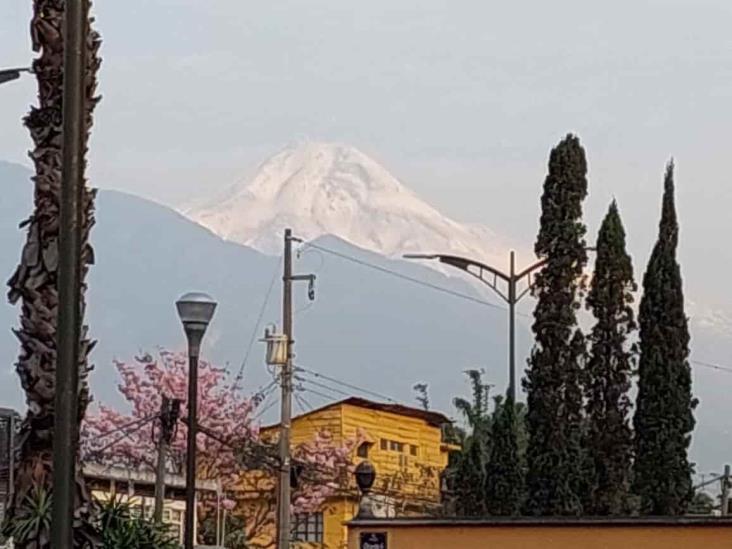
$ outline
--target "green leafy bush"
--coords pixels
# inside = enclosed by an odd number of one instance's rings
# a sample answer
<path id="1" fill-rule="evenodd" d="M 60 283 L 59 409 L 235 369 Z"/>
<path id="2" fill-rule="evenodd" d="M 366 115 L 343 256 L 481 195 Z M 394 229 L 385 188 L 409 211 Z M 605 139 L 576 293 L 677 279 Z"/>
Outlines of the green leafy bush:
<path id="1" fill-rule="evenodd" d="M 101 535 L 104 549 L 178 549 L 179 545 L 169 531 L 166 525 L 157 523 L 150 519 L 144 517 L 134 516 L 130 503 L 117 498 L 112 498 L 101 505 L 99 516 Z"/>

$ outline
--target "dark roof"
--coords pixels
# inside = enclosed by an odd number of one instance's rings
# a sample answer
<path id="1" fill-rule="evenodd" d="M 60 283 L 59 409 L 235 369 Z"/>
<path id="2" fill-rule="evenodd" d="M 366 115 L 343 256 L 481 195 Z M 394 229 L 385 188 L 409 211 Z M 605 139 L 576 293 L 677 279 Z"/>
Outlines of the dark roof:
<path id="1" fill-rule="evenodd" d="M 543 527 L 591 526 L 598 527 L 682 526 L 723 526 L 732 528 L 732 517 L 700 516 L 688 516 L 596 517 L 503 517 L 477 518 L 433 518 L 417 517 L 354 519 L 346 523 L 353 527 L 368 527 L 381 528 L 390 526 L 411 527 L 501 527 L 511 526 L 524 527 L 528 526 Z"/>
<path id="2" fill-rule="evenodd" d="M 423 420 L 428 424 L 439 427 L 451 421 L 442 413 L 407 406 L 400 404 L 377 402 L 358 397 L 350 397 L 345 399 L 328 404 L 292 418 L 295 419 L 343 405 L 348 405 L 356 407 L 365 408 Z M 263 429 L 268 429 L 277 425 L 278 423 L 263 427 Z"/>

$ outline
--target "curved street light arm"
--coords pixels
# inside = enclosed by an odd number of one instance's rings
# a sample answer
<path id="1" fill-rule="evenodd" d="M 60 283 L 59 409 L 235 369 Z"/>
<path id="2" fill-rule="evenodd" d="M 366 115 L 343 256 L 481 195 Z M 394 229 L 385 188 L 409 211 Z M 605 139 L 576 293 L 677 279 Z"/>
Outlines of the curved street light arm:
<path id="1" fill-rule="evenodd" d="M 509 284 L 511 280 L 509 276 L 499 270 L 477 261 L 470 259 L 458 256 L 439 254 L 405 254 L 403 257 L 407 259 L 435 259 L 445 264 L 455 267 L 464 271 L 487 285 L 505 301 L 509 303 L 509 297 L 498 288 L 497 280 L 500 279 Z M 492 280 L 484 275 L 485 271 L 493 275 Z M 479 271 L 471 270 L 471 266 Z"/>

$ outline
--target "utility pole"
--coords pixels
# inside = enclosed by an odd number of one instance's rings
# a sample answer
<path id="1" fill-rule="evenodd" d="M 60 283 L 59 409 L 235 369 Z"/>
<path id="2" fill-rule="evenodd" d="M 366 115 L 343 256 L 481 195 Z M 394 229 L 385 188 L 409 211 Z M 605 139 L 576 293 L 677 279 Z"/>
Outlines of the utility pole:
<path id="1" fill-rule="evenodd" d="M 180 399 L 171 399 L 163 394 L 159 419 L 160 423 L 160 432 L 158 440 L 157 457 L 154 510 L 153 518 L 156 523 L 161 523 L 162 521 L 165 492 L 166 459 L 180 411 Z"/>
<path id="2" fill-rule="evenodd" d="M 721 515 L 726 517 L 729 513 L 729 502 L 730 480 L 730 465 L 726 464 L 724 467 L 724 472 L 722 480 L 721 508 Z"/>
<path id="3" fill-rule="evenodd" d="M 290 437 L 292 404 L 291 400 L 292 388 L 292 361 L 293 355 L 292 348 L 294 344 L 292 330 L 292 234 L 291 229 L 286 229 L 284 238 L 283 289 L 283 309 L 282 314 L 283 332 L 287 339 L 287 356 L 286 361 L 281 370 L 281 411 L 279 444 L 280 472 L 278 486 L 278 494 L 277 549 L 283 549 L 289 548 L 290 534 Z"/>
<path id="4" fill-rule="evenodd" d="M 292 231 L 288 227 L 285 231 L 284 240 L 283 267 L 283 309 L 282 313 L 283 333 L 286 338 L 287 346 L 287 353 L 286 360 L 281 369 L 281 409 L 279 447 L 279 471 L 277 509 L 277 549 L 289 549 L 291 536 L 290 515 L 291 485 L 290 487 L 291 471 L 290 440 L 292 407 L 292 389 L 293 361 L 294 357 L 292 281 L 309 281 L 309 298 L 314 300 L 314 287 L 315 275 L 292 275 L 292 242 L 303 242 L 292 235 Z"/>
<path id="5" fill-rule="evenodd" d="M 71 549 L 73 545 L 73 531 L 76 490 L 76 461 L 78 454 L 78 425 L 79 365 L 82 313 L 81 308 L 81 263 L 83 232 L 83 216 L 85 112 L 86 18 L 86 0 L 66 0 L 64 7 L 63 44 L 64 58 L 63 65 L 62 174 L 59 203 L 59 232 L 58 305 L 56 337 L 57 357 L 55 380 L 55 404 L 53 446 L 53 503 L 52 507 L 51 544 L 55 549 Z"/>
<path id="6" fill-rule="evenodd" d="M 292 363 L 293 355 L 292 348 L 294 344 L 292 330 L 292 234 L 290 229 L 286 229 L 284 238 L 283 291 L 283 310 L 282 314 L 283 332 L 287 339 L 287 359 L 281 370 L 281 411 L 279 444 L 280 472 L 278 486 L 278 521 L 277 525 L 278 541 L 277 549 L 284 549 L 289 548 L 290 534 L 290 440 L 292 399 Z"/>

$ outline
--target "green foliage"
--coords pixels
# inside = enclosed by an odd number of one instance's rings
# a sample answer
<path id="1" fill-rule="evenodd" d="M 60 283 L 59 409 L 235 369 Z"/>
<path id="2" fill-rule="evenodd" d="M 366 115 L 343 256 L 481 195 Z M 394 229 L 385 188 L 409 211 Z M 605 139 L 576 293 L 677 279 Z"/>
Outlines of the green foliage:
<path id="1" fill-rule="evenodd" d="M 595 270 L 587 300 L 587 306 L 592 311 L 596 321 L 589 338 L 591 349 L 586 371 L 586 426 L 585 445 L 587 453 L 587 492 L 585 496 L 585 514 L 616 515 L 630 513 L 630 486 L 633 440 L 628 418 L 631 402 L 628 393 L 631 386 L 631 375 L 634 367 L 635 345 L 629 341 L 636 327 L 633 307 L 633 293 L 637 288 L 633 278 L 632 260 L 626 251 L 625 233 L 617 206 L 613 201 L 600 228 L 596 248 Z"/>
<path id="2" fill-rule="evenodd" d="M 99 519 L 104 549 L 178 549 L 178 543 L 170 534 L 166 526 L 144 517 L 135 517 L 130 503 L 117 498 L 113 498 L 103 503 L 99 515 Z"/>
<path id="3" fill-rule="evenodd" d="M 533 515 L 579 515 L 582 511 L 580 493 L 583 477 L 581 441 L 583 396 L 581 383 L 582 365 L 586 352 L 584 337 L 578 328 L 576 315 L 584 285 L 582 277 L 587 258 L 584 237 L 586 229 L 582 221 L 582 203 L 587 193 L 587 166 L 584 151 L 577 137 L 569 135 L 551 151 L 541 204 L 540 228 L 535 247 L 536 254 L 548 262 L 536 277 L 534 293 L 538 300 L 534 315 L 535 344 L 532 350 L 524 386 L 528 393 L 527 427 L 529 432 L 526 513 Z"/>
<path id="4" fill-rule="evenodd" d="M 703 491 L 696 491 L 693 497 L 688 510 L 689 514 L 702 515 L 711 515 L 716 506 L 713 498 L 707 493 Z"/>
<path id="5" fill-rule="evenodd" d="M 472 392 L 472 402 L 462 398 L 455 398 L 453 402 L 455 406 L 465 419 L 471 432 L 463 439 L 462 450 L 453 457 L 448 475 L 452 478 L 453 489 L 455 496 L 455 510 L 458 515 L 465 516 L 481 516 L 485 514 L 485 495 L 484 491 L 486 467 L 490 449 L 490 416 L 488 408 L 489 392 L 489 386 L 483 383 L 482 372 L 477 370 L 470 370 L 465 373 L 470 377 Z"/>
<path id="6" fill-rule="evenodd" d="M 524 497 L 524 479 L 522 457 L 519 451 L 518 434 L 517 410 L 512 397 L 509 392 L 506 402 L 502 402 L 500 397 L 496 397 L 496 408 L 492 422 L 490 458 L 486 470 L 486 483 L 485 504 L 487 513 L 491 515 L 508 516 L 514 516 L 520 514 Z"/>
<path id="7" fill-rule="evenodd" d="M 33 546 L 37 543 L 42 545 L 50 541 L 45 538 L 51 527 L 52 496 L 41 485 L 35 485 L 27 495 L 16 510 L 15 516 L 3 529 L 6 536 L 13 539 L 15 544 L 20 547 Z"/>
<path id="8" fill-rule="evenodd" d="M 244 518 L 235 515 L 227 514 L 226 519 L 225 539 L 223 545 L 228 549 L 247 549 L 246 530 L 246 526 Z M 214 513 L 213 515 L 207 517 L 202 521 L 200 534 L 205 543 L 209 545 L 215 545 L 216 537 L 216 517 Z"/>
<path id="9" fill-rule="evenodd" d="M 674 201 L 673 163 L 666 170 L 661 218 L 658 239 L 654 247 L 643 281 L 643 297 L 640 304 L 639 319 L 640 350 L 638 391 L 636 411 L 634 418 L 635 438 L 634 491 L 640 498 L 640 510 L 642 514 L 665 515 L 680 515 L 685 513 L 693 496 L 692 481 L 693 465 L 689 463 L 687 455 L 695 422 L 692 412 L 698 402 L 692 398 L 690 365 L 688 361 L 690 337 L 684 307 L 682 279 L 676 256 L 679 231 Z"/>
<path id="10" fill-rule="evenodd" d="M 429 392 L 429 388 L 428 384 L 424 383 L 417 383 L 412 387 L 416 394 L 415 398 L 422 409 L 428 411 L 430 408 Z"/>

